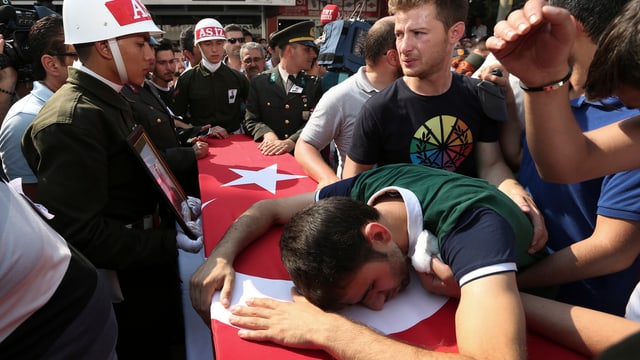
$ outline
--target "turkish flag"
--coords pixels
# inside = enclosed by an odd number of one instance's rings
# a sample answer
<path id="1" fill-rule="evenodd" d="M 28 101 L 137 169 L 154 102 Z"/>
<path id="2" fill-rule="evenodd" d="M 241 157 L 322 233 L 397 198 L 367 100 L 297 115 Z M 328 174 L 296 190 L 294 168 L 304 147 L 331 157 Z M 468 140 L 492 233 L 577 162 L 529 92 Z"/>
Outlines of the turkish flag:
<path id="1" fill-rule="evenodd" d="M 210 140 L 209 156 L 199 161 L 200 183 L 203 208 L 203 228 L 207 256 L 222 237 L 229 226 L 238 216 L 258 200 L 288 196 L 315 190 L 317 183 L 307 176 L 291 155 L 263 156 L 252 139 L 243 135 L 233 135 L 227 140 Z M 357 306 L 350 307 L 342 314 L 399 339 L 441 352 L 457 352 L 455 333 L 455 315 L 457 300 L 432 295 L 421 289 L 417 281 L 412 281 L 412 285 L 402 295 L 387 303 L 382 311 L 374 311 Z M 280 258 L 278 242 L 281 228 L 277 227 L 245 250 L 235 261 L 234 266 L 238 273 L 232 304 L 256 294 L 287 300 L 287 293 L 292 286 Z M 214 296 L 212 308 L 212 329 L 216 359 L 330 359 L 329 355 L 321 351 L 314 351 L 291 349 L 270 343 L 249 342 L 238 338 L 236 328 L 227 323 L 223 309 Z M 530 332 L 527 342 L 530 359 L 582 359 L 586 358 Z"/>

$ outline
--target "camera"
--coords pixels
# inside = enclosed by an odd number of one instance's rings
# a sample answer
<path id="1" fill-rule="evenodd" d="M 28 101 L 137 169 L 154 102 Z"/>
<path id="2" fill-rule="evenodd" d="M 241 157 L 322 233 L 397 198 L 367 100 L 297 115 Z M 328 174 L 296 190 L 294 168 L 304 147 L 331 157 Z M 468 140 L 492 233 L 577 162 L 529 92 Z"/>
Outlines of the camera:
<path id="1" fill-rule="evenodd" d="M 0 3 L 5 5 L 0 6 L 0 34 L 2 34 L 5 40 L 4 53 L 8 62 L 7 64 L 2 64 L 0 67 L 11 66 L 17 71 L 18 77 L 18 81 L 29 82 L 33 80 L 32 67 L 32 59 L 30 55 L 28 37 L 29 32 L 33 24 L 39 19 L 48 15 L 57 13 L 46 6 L 39 5 L 35 5 L 31 8 L 23 8 L 13 7 L 10 2 L 11 1 L 3 0 Z"/>

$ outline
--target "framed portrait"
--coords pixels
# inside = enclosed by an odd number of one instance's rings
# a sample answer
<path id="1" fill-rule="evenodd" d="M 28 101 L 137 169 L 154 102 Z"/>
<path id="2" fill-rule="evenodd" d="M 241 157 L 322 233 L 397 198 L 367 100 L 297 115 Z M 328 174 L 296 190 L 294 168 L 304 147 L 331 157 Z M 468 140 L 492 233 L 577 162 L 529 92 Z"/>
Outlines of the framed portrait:
<path id="1" fill-rule="evenodd" d="M 191 210 L 187 203 L 187 197 L 184 191 L 150 139 L 143 127 L 138 125 L 128 137 L 128 142 L 133 151 L 155 183 L 165 199 L 174 214 L 176 219 L 186 235 L 192 239 L 198 238 L 187 225 L 187 222 L 195 219 Z"/>

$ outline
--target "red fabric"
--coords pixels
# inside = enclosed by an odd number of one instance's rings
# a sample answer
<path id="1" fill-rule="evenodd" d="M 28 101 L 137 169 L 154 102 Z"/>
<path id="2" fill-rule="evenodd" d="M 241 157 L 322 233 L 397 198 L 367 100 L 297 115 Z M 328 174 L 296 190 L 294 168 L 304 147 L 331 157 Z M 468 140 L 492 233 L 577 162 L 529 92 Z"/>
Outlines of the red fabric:
<path id="1" fill-rule="evenodd" d="M 210 140 L 210 155 L 199 161 L 200 180 L 202 203 L 216 199 L 203 209 L 204 234 L 206 254 L 215 246 L 233 220 L 256 201 L 262 199 L 288 196 L 308 191 L 314 191 L 317 184 L 309 178 L 278 181 L 275 195 L 254 184 L 234 186 L 221 186 L 241 177 L 228 168 L 259 170 L 277 163 L 279 174 L 305 175 L 292 156 L 263 156 L 257 149 L 257 143 L 243 135 L 234 135 L 225 140 Z M 259 343 L 242 340 L 236 335 L 237 329 L 212 319 L 212 326 L 214 345 L 217 360 L 264 359 L 330 359 L 326 353 L 319 351 L 305 351 L 285 348 L 269 343 Z M 411 328 L 391 336 L 413 343 L 420 344 L 426 348 L 443 352 L 458 352 L 455 337 L 455 315 L 457 300 L 451 299 L 431 317 L 420 322 Z M 254 243 L 237 258 L 235 265 L 237 271 L 250 275 L 273 279 L 289 279 L 280 259 L 278 244 L 280 227 L 272 230 L 262 239 Z M 529 332 L 527 342 L 530 359 L 586 359 L 584 357 Z"/>

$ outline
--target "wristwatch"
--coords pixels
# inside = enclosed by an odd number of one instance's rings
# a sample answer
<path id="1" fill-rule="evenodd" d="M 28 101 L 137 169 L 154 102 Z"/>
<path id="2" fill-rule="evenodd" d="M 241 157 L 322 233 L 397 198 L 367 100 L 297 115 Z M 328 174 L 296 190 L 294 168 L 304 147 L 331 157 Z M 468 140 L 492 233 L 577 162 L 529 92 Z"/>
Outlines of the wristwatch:
<path id="1" fill-rule="evenodd" d="M 11 65 L 10 62 L 9 56 L 7 54 L 3 53 L 1 53 L 0 56 L 0 70 L 2 70 Z"/>

